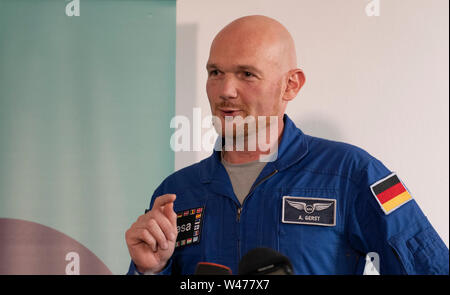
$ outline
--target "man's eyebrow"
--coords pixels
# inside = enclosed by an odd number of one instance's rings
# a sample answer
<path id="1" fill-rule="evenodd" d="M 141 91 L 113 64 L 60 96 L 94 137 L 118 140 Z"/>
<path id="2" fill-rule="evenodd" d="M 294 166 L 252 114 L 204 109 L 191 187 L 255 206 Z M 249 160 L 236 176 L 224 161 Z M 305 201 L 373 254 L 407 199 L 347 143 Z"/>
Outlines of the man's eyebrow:
<path id="1" fill-rule="evenodd" d="M 235 67 L 239 70 L 247 70 L 256 74 L 262 75 L 262 71 L 261 71 L 257 68 L 251 65 L 247 65 L 243 64 L 245 65 L 239 65 Z M 207 70 L 213 69 L 217 69 L 220 67 L 216 64 L 212 63 L 211 64 L 207 64 L 206 67 Z"/>
<path id="2" fill-rule="evenodd" d="M 217 68 L 219 67 L 215 64 L 207 64 L 206 67 L 206 69 Z"/>

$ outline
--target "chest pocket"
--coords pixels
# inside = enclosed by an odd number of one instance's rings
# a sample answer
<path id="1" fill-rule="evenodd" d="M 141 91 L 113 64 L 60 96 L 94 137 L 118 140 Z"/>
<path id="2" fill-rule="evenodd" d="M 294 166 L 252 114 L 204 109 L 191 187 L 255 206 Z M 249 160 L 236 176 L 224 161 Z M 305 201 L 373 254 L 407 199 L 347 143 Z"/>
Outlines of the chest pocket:
<path id="1" fill-rule="evenodd" d="M 315 266 L 322 261 L 331 261 L 336 255 L 343 236 L 341 233 L 343 224 L 341 215 L 339 195 L 337 190 L 333 189 L 325 189 L 291 188 L 289 189 L 283 189 L 278 201 L 279 205 L 279 251 L 289 257 L 297 273 L 314 273 L 317 269 Z"/>
<path id="2" fill-rule="evenodd" d="M 285 224 L 308 225 L 314 226 L 335 227 L 340 230 L 341 221 L 340 201 L 338 198 L 338 191 L 334 189 L 313 189 L 291 188 L 289 189 L 283 189 L 279 201 L 281 213 L 280 214 L 280 221 Z"/>
<path id="3" fill-rule="evenodd" d="M 206 207 L 207 199 L 190 201 L 184 195 L 177 195 L 177 199 L 174 204 L 174 210 L 177 215 L 177 239 L 173 256 L 173 272 L 181 274 L 190 274 L 194 273 L 197 263 L 202 260 L 203 247 L 202 242 L 204 238 L 204 230 L 203 230 L 205 215 L 207 209 Z"/>
<path id="4" fill-rule="evenodd" d="M 224 226 L 226 213 L 230 211 L 226 203 L 222 197 L 203 191 L 186 191 L 178 195 L 174 205 L 174 210 L 177 214 L 177 225 L 178 233 L 176 246 L 173 257 L 174 269 L 174 273 L 181 274 L 194 274 L 197 263 L 203 261 L 212 262 L 227 265 L 221 257 L 230 257 L 229 253 L 230 247 L 226 244 L 231 242 L 234 234 L 229 232 L 233 227 Z"/>

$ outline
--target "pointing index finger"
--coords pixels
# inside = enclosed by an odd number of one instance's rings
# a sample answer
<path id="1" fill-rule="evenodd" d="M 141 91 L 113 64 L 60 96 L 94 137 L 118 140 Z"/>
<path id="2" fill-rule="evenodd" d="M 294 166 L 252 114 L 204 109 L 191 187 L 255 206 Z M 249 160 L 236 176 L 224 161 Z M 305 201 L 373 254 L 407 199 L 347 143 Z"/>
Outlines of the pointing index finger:
<path id="1" fill-rule="evenodd" d="M 176 195 L 174 194 L 167 194 L 159 196 L 155 199 L 154 206 L 161 207 L 169 203 L 173 203 L 175 201 L 176 197 Z"/>
<path id="2" fill-rule="evenodd" d="M 173 203 L 168 203 L 170 204 L 166 204 L 166 206 L 164 206 L 163 212 L 165 216 L 169 219 L 170 222 L 175 228 L 177 224 L 177 217 L 175 211 L 174 213 Z"/>

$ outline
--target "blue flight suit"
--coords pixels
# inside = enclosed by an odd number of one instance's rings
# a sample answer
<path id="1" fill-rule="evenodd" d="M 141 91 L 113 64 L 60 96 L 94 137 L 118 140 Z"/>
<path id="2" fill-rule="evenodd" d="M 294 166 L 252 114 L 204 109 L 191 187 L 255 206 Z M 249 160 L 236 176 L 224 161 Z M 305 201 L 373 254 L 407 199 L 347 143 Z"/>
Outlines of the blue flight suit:
<path id="1" fill-rule="evenodd" d="M 193 274 L 198 262 L 212 262 L 228 266 L 236 275 L 239 261 L 245 253 L 256 247 L 268 247 L 280 252 L 289 258 L 292 263 L 295 274 L 363 274 L 366 253 L 375 252 L 379 255 L 379 274 L 448 274 L 449 251 L 413 198 L 387 214 L 373 191 L 372 186 L 392 174 L 382 163 L 360 148 L 347 144 L 304 135 L 285 114 L 283 135 L 278 150 L 278 158 L 272 162 L 268 162 L 254 183 L 242 206 L 235 195 L 228 175 L 221 162 L 220 152 L 216 151 L 208 158 L 174 173 L 165 179 L 154 193 L 150 205 L 150 209 L 156 197 L 169 193 L 177 194 L 174 209 L 179 215 L 193 208 L 203 208 L 202 225 L 198 242 L 175 248 L 174 254 L 161 274 Z M 128 274 L 137 273 L 132 260 Z"/>

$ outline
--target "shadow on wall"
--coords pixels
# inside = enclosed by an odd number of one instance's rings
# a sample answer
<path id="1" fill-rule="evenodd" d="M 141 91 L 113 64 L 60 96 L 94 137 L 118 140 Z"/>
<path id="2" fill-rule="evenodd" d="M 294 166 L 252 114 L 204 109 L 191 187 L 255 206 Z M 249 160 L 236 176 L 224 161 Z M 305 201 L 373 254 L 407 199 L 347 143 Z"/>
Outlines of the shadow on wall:
<path id="1" fill-rule="evenodd" d="M 297 127 L 301 129 L 305 134 L 330 140 L 339 141 L 343 141 L 342 135 L 338 127 L 333 122 L 328 119 L 323 115 L 319 113 L 313 113 L 306 116 L 300 116 L 296 115 L 290 118 L 293 120 Z M 289 112 L 286 113 L 290 116 Z"/>

